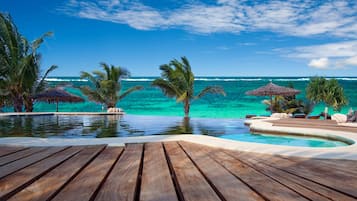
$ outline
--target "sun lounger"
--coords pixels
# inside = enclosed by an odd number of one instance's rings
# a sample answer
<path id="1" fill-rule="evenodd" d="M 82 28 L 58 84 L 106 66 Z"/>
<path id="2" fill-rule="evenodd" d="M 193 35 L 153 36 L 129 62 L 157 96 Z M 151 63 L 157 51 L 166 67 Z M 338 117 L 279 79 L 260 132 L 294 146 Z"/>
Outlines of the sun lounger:
<path id="1" fill-rule="evenodd" d="M 309 119 L 320 119 L 320 115 L 315 115 L 311 116 L 306 117 Z"/>
<path id="2" fill-rule="evenodd" d="M 293 117 L 294 118 L 306 118 L 306 115 L 303 113 L 296 113 L 298 114 L 294 114 Z"/>

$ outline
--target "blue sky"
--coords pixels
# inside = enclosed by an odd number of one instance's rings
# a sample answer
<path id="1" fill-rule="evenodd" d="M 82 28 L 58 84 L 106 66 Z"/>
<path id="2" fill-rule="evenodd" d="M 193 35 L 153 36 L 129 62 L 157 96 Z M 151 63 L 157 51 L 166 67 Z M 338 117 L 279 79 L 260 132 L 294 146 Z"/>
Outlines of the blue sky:
<path id="1" fill-rule="evenodd" d="M 90 71 L 98 69 L 100 61 L 129 68 L 133 76 L 156 76 L 160 74 L 159 65 L 167 63 L 172 59 L 187 56 L 196 75 L 207 76 L 357 76 L 357 4 L 355 0 L 345 1 L 278 0 L 274 1 L 212 0 L 205 1 L 191 0 L 99 0 L 95 1 L 73 0 L 0 0 L 0 11 L 10 13 L 22 34 L 31 41 L 48 31 L 54 31 L 54 36 L 47 39 L 39 51 L 43 54 L 42 65 L 43 70 L 54 63 L 60 67 L 51 75 L 60 76 L 78 76 L 81 71 Z"/>

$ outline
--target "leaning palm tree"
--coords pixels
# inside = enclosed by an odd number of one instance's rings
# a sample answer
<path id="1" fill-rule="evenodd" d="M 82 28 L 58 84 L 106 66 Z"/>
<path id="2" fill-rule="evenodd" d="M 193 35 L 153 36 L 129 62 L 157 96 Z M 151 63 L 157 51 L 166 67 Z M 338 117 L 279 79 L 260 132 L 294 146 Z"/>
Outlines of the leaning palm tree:
<path id="1" fill-rule="evenodd" d="M 32 92 L 35 90 L 32 90 L 40 78 L 40 66 L 39 68 L 40 55 L 36 52 L 45 38 L 52 35 L 52 33 L 48 32 L 31 43 L 19 33 L 10 16 L 5 14 L 0 13 L 0 89 L 1 95 L 9 96 L 14 106 L 14 112 L 21 112 L 25 101 L 27 106 L 26 111 L 32 111 Z"/>
<path id="2" fill-rule="evenodd" d="M 162 71 L 161 78 L 155 79 L 151 84 L 160 88 L 165 95 L 171 98 L 176 98 L 176 102 L 182 102 L 184 105 L 184 110 L 185 118 L 189 117 L 190 106 L 192 101 L 201 97 L 208 93 L 214 93 L 219 94 L 226 95 L 222 87 L 216 86 L 209 86 L 205 88 L 200 92 L 196 95 L 194 95 L 194 75 L 192 71 L 188 60 L 186 57 L 182 57 L 181 62 L 175 59 L 170 62 L 169 64 L 165 64 L 160 66 L 160 70 Z"/>
<path id="3" fill-rule="evenodd" d="M 316 104 L 320 102 L 324 102 L 326 106 L 331 106 L 336 111 L 340 111 L 342 107 L 348 104 L 348 101 L 344 93 L 342 86 L 341 87 L 336 79 L 332 79 L 328 80 L 322 77 L 315 77 L 310 79 L 310 83 L 308 85 L 306 89 L 306 97 L 314 104 Z"/>
<path id="4" fill-rule="evenodd" d="M 93 74 L 86 72 L 81 72 L 81 78 L 86 79 L 90 82 L 92 86 L 83 86 L 79 89 L 92 101 L 106 105 L 107 108 L 111 108 L 116 106 L 117 102 L 119 101 L 131 93 L 135 91 L 140 90 L 144 87 L 140 86 L 136 86 L 132 87 L 121 93 L 120 92 L 122 88 L 121 80 L 130 76 L 130 72 L 124 68 L 120 67 L 116 67 L 112 65 L 110 66 L 105 63 L 99 63 L 104 70 L 104 72 L 100 71 L 93 71 Z"/>

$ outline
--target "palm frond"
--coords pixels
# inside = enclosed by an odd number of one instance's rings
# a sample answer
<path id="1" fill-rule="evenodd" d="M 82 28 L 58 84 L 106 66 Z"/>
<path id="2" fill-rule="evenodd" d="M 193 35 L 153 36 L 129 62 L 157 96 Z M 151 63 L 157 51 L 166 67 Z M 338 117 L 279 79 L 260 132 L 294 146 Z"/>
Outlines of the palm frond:
<path id="1" fill-rule="evenodd" d="M 51 66 L 47 69 L 45 73 L 42 77 L 35 90 L 35 94 L 36 94 L 44 90 L 46 86 L 46 82 L 45 80 L 49 74 L 50 73 L 59 67 L 57 65 L 53 65 Z"/>
<path id="2" fill-rule="evenodd" d="M 80 78 L 82 79 L 86 79 L 94 85 L 97 85 L 97 80 L 94 76 L 87 72 L 83 71 L 81 71 L 81 73 Z"/>
<path id="3" fill-rule="evenodd" d="M 124 98 L 131 93 L 135 91 L 142 90 L 143 88 L 143 86 L 136 86 L 132 87 L 128 89 L 119 96 L 119 100 L 123 99 Z"/>
<path id="4" fill-rule="evenodd" d="M 172 97 L 176 97 L 180 94 L 176 87 L 171 83 L 168 81 L 161 78 L 157 78 L 159 79 L 155 79 L 152 83 L 152 86 L 155 86 L 160 88 L 165 95 L 172 98 Z"/>
<path id="5" fill-rule="evenodd" d="M 46 37 L 48 37 L 53 36 L 53 32 L 46 32 L 46 33 L 41 36 L 41 37 L 37 39 L 32 42 L 32 47 L 33 51 L 36 51 L 43 42 Z"/>
<path id="6" fill-rule="evenodd" d="M 197 99 L 200 98 L 205 95 L 209 93 L 216 94 L 220 94 L 224 96 L 226 96 L 226 94 L 223 88 L 219 86 L 209 86 L 205 88 L 200 92 L 199 93 L 195 98 Z"/>
<path id="7" fill-rule="evenodd" d="M 80 89 L 83 94 L 87 96 L 89 100 L 99 103 L 106 103 L 106 97 L 103 97 L 98 90 L 95 90 L 91 88 L 88 86 L 81 86 Z"/>

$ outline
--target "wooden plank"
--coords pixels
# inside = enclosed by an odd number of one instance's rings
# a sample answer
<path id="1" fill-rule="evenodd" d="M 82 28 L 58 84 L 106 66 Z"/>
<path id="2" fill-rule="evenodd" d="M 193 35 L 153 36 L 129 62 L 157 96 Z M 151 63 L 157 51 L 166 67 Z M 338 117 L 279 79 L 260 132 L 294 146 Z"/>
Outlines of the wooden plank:
<path id="1" fill-rule="evenodd" d="M 277 200 L 281 201 L 292 200 L 307 200 L 306 198 L 289 188 L 259 172 L 247 165 L 227 154 L 221 151 L 211 152 L 210 156 L 215 160 L 221 164 L 228 170 L 239 178 L 252 188 L 267 200 Z"/>
<path id="2" fill-rule="evenodd" d="M 141 189 L 140 196 L 140 201 L 176 201 L 178 200 L 173 183 L 171 177 L 168 165 L 166 159 L 164 151 L 161 143 L 146 143 L 145 146 L 144 161 L 143 168 Z"/>
<path id="3" fill-rule="evenodd" d="M 199 168 L 203 173 L 210 181 L 222 195 L 226 201 L 236 201 L 240 200 L 244 201 L 257 200 L 264 200 L 264 199 L 242 182 L 211 158 L 209 156 L 212 152 L 216 151 L 215 149 L 201 148 L 203 147 L 196 144 L 185 142 L 180 142 L 184 149 Z"/>
<path id="4" fill-rule="evenodd" d="M 357 175 L 356 175 L 341 171 L 332 171 L 327 169 L 327 168 L 315 166 L 311 166 L 298 163 L 295 163 L 285 159 L 276 157 L 270 157 L 266 158 L 258 158 L 268 164 L 280 169 L 312 181 L 317 182 L 321 184 L 345 193 L 357 199 L 357 193 L 356 189 L 357 183 Z"/>
<path id="5" fill-rule="evenodd" d="M 253 167 L 258 171 L 272 178 L 302 194 L 312 200 L 338 200 L 351 201 L 355 199 L 321 185 L 318 184 L 305 179 L 286 172 L 268 165 L 257 160 L 258 157 L 254 154 L 246 154 L 241 152 L 231 151 L 225 150 L 226 153 L 247 163 Z M 269 157 L 268 155 L 264 157 Z"/>
<path id="6" fill-rule="evenodd" d="M 0 157 L 6 156 L 6 155 L 14 153 L 21 150 L 28 149 L 24 147 L 5 146 L 1 146 L 0 149 Z"/>
<path id="7" fill-rule="evenodd" d="M 353 127 L 343 126 L 337 124 L 336 121 L 330 120 L 316 120 L 306 119 L 286 118 L 288 119 L 283 119 L 267 121 L 273 123 L 273 126 L 293 127 L 315 128 L 320 129 L 326 129 L 340 131 L 357 132 L 357 128 Z"/>
<path id="8" fill-rule="evenodd" d="M 176 142 L 168 142 L 164 143 L 169 159 L 175 174 L 176 178 L 185 201 L 216 201 L 221 200 L 219 197 L 199 171 L 185 153 L 179 146 Z"/>
<path id="9" fill-rule="evenodd" d="M 315 167 L 322 168 L 331 171 L 342 171 L 351 174 L 356 175 L 357 173 L 357 161 L 348 160 L 326 159 L 315 159 L 307 158 L 293 157 L 277 156 L 278 158 L 282 158 L 286 160 L 288 160 L 292 162 L 310 166 Z"/>
<path id="10" fill-rule="evenodd" d="M 276 122 L 278 123 L 274 123 L 273 126 L 291 127 L 308 128 L 320 129 L 324 129 L 336 131 L 344 131 L 357 133 L 357 129 L 352 127 L 341 126 L 337 126 L 321 125 L 308 125 L 298 124 L 284 123 Z"/>
<path id="11" fill-rule="evenodd" d="M 69 181 L 69 180 L 80 172 L 98 153 L 104 149 L 105 145 L 94 145 L 92 146 L 85 146 L 80 152 L 40 178 L 33 183 L 22 190 L 9 199 L 9 200 L 16 201 L 14 200 L 21 201 L 25 200 L 28 201 L 42 201 L 48 200 Z"/>
<path id="12" fill-rule="evenodd" d="M 109 200 L 114 201 L 123 201 L 121 200 L 129 201 L 134 200 L 135 195 L 136 191 L 141 161 L 142 160 L 143 146 L 142 144 L 128 144 L 125 148 L 124 152 L 115 165 L 112 171 L 103 185 L 100 189 L 94 200 L 101 200 L 105 201 Z"/>
<path id="13" fill-rule="evenodd" d="M 41 151 L 45 149 L 44 147 L 31 147 L 31 148 L 18 151 L 12 154 L 7 155 L 0 158 L 0 166 L 2 166 L 14 161 L 18 160 L 22 158 L 24 158 L 28 156 Z"/>
<path id="14" fill-rule="evenodd" d="M 72 147 L 61 152 L 55 154 L 39 162 L 29 166 L 23 169 L 1 179 L 0 182 L 0 200 L 5 199 L 12 195 L 16 192 L 20 190 L 25 187 L 44 174 L 49 171 L 60 163 L 76 154 L 82 148 L 78 147 Z"/>
<path id="15" fill-rule="evenodd" d="M 34 154 L 28 157 L 26 157 L 8 164 L 0 167 L 0 179 L 6 176 L 23 168 L 44 159 L 45 158 L 50 156 L 51 155 L 61 151 L 69 147 L 51 147 L 39 152 Z"/>
<path id="16" fill-rule="evenodd" d="M 68 184 L 51 200 L 56 201 L 64 201 L 62 200 L 70 201 L 87 200 L 91 200 L 94 195 L 102 182 L 105 178 L 107 174 L 119 156 L 123 149 L 120 147 L 108 147 L 103 151 L 84 169 Z"/>

